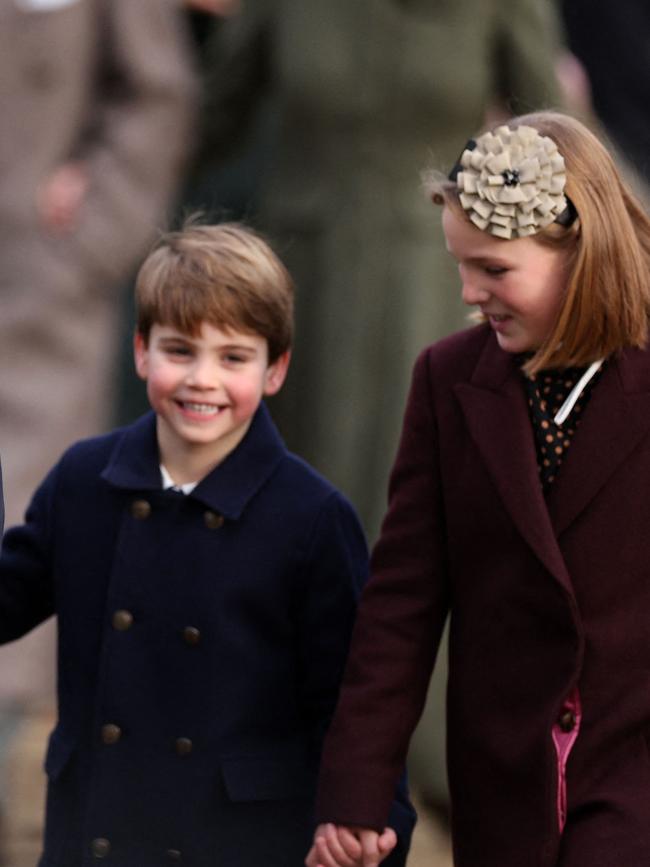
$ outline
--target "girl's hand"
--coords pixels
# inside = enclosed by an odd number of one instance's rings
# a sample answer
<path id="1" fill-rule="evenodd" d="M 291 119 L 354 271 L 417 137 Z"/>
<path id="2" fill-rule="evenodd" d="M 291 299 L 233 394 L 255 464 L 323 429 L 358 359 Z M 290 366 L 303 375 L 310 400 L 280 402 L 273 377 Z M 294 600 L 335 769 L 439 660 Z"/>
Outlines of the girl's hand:
<path id="1" fill-rule="evenodd" d="M 386 828 L 381 834 L 371 829 L 355 827 L 339 826 L 329 823 L 317 827 L 314 837 L 314 843 L 305 861 L 307 867 L 377 867 L 390 854 L 397 842 L 397 837 L 393 828 Z"/>

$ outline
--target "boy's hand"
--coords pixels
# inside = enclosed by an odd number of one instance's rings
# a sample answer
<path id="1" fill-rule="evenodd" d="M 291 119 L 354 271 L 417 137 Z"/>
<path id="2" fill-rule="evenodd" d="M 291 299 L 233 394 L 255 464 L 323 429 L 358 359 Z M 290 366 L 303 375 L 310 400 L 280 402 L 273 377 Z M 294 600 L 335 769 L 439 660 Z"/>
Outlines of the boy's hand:
<path id="1" fill-rule="evenodd" d="M 381 834 L 371 829 L 355 827 L 337 826 L 329 823 L 317 827 L 314 837 L 314 843 L 305 861 L 306 867 L 377 867 L 390 854 L 397 842 L 397 837 L 393 828 L 386 828 Z"/>

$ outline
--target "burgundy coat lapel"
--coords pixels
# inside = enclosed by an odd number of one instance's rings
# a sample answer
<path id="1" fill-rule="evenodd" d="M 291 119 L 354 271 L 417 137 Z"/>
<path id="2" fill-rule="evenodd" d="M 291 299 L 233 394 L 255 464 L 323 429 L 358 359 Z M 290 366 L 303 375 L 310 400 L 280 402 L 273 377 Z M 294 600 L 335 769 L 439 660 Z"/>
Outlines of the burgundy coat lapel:
<path id="1" fill-rule="evenodd" d="M 543 564 L 571 592 L 569 577 L 554 534 L 539 480 L 534 442 L 521 376 L 514 358 L 500 349 L 494 337 L 490 335 L 470 383 L 460 383 L 455 388 L 471 436 L 480 451 L 490 476 L 515 526 Z"/>
<path id="2" fill-rule="evenodd" d="M 576 519 L 620 465 L 647 434 L 650 430 L 650 353 L 629 349 L 618 360 L 612 359 L 604 370 L 585 409 L 583 417 L 557 476 L 547 496 L 549 514 L 557 537 Z"/>

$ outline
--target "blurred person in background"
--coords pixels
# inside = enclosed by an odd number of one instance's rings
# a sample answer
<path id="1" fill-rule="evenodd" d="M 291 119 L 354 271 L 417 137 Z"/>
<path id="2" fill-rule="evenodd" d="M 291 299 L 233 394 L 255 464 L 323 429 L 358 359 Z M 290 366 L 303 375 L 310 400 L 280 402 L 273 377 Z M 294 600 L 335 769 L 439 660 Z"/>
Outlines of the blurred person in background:
<path id="1" fill-rule="evenodd" d="M 505 115 L 524 109 L 563 103 L 553 67 L 559 45 L 553 6 L 545 0 L 491 0 L 478 6 L 477 0 L 337 0 L 329 3 L 261 0 L 249 3 L 216 36 L 204 136 L 205 159 L 222 160 L 236 148 L 260 98 L 271 90 L 279 128 L 260 195 L 259 223 L 283 243 L 283 252 L 296 271 L 300 291 L 296 366 L 289 380 L 290 398 L 276 411 L 288 443 L 344 488 L 360 510 L 368 531 L 374 536 L 384 507 L 387 472 L 397 442 L 396 426 L 376 422 L 390 417 L 403 403 L 415 350 L 426 340 L 459 324 L 460 308 L 450 291 L 449 302 L 431 299 L 430 282 L 444 266 L 444 245 L 419 190 L 421 166 L 434 162 L 442 167 L 458 154 L 468 122 L 480 125 L 487 111 L 496 108 Z M 450 288 L 457 282 L 452 268 L 444 274 Z"/>
<path id="2" fill-rule="evenodd" d="M 222 27 L 214 44 L 203 158 L 218 163 L 236 151 L 261 98 L 270 93 L 277 133 L 266 160 L 257 221 L 273 239 L 298 283 L 296 337 L 293 371 L 272 410 L 289 446 L 314 464 L 352 499 L 372 540 L 385 507 L 387 477 L 397 443 L 401 412 L 415 355 L 422 346 L 462 325 L 464 317 L 456 289 L 459 279 L 420 184 L 421 167 L 452 165 L 465 141 L 467 128 L 479 128 L 487 112 L 504 114 L 564 104 L 553 67 L 561 50 L 555 9 L 548 0 L 317 0 L 259 0 L 242 4 L 241 14 Z M 443 738 L 444 659 L 431 689 L 431 699 L 412 748 L 412 777 L 430 804 L 446 804 Z"/>
<path id="3" fill-rule="evenodd" d="M 108 422 L 118 287 L 164 220 L 188 150 L 196 97 L 195 76 L 176 0 L 0 0 L 0 113 L 4 119 L 0 148 L 0 349 L 1 356 L 0 417 L 8 526 L 18 521 L 37 482 L 70 441 L 103 430 Z M 53 664 L 52 629 L 48 628 L 0 652 L 0 708 L 19 710 L 49 703 Z"/>
<path id="4" fill-rule="evenodd" d="M 271 122 L 265 107 L 268 100 L 262 100 L 250 124 L 250 128 L 229 160 L 223 161 L 213 159 L 199 137 L 178 201 L 176 221 L 182 223 L 188 212 L 200 210 L 213 221 L 245 219 L 255 213 L 256 195 L 264 169 L 269 146 Z M 211 82 L 211 71 L 215 62 L 214 46 L 225 23 L 241 11 L 242 0 L 184 0 L 189 25 L 200 76 L 201 91 L 200 104 L 202 113 L 210 109 L 208 87 Z M 203 132 L 208 124 L 203 117 L 199 124 L 199 130 Z"/>
<path id="5" fill-rule="evenodd" d="M 623 0 L 615 4 L 608 0 L 559 0 L 569 48 L 579 60 L 586 72 L 593 108 L 622 158 L 633 168 L 645 188 L 637 190 L 647 201 L 650 196 L 650 114 L 647 95 L 650 90 L 650 4 L 645 0 Z"/>

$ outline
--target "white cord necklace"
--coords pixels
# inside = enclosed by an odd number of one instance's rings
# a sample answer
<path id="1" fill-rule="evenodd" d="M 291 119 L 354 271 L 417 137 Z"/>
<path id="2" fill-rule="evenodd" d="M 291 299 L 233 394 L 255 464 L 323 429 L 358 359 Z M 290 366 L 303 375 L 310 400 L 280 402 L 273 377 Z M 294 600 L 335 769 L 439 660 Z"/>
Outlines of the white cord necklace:
<path id="1" fill-rule="evenodd" d="M 605 359 L 601 358 L 590 365 L 572 389 L 565 401 L 554 417 L 553 421 L 556 425 L 561 426 L 567 418 L 587 385 L 602 366 Z"/>

